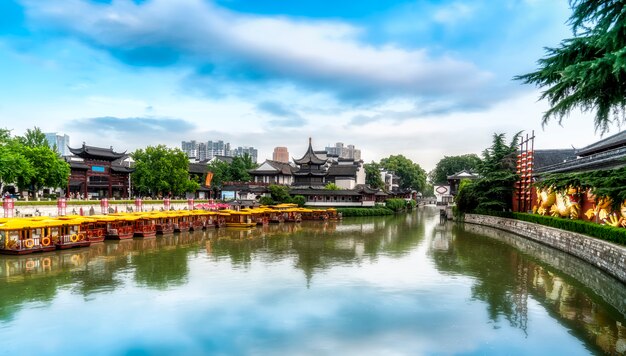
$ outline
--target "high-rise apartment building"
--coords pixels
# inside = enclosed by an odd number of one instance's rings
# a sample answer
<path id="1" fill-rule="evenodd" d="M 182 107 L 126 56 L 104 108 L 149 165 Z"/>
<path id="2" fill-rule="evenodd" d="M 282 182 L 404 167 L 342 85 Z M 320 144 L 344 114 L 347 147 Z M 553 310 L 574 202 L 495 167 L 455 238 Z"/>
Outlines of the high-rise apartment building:
<path id="1" fill-rule="evenodd" d="M 55 132 L 53 133 L 44 133 L 49 146 L 54 149 L 56 146 L 56 152 L 63 156 L 68 156 L 72 153 L 69 151 L 70 139 L 68 135 L 60 135 Z"/>
<path id="2" fill-rule="evenodd" d="M 251 158 L 252 162 L 256 163 L 257 162 L 258 150 L 252 147 L 242 147 L 240 146 L 233 150 L 233 156 L 237 156 L 242 157 L 246 154 L 248 154 Z"/>
<path id="3" fill-rule="evenodd" d="M 350 145 L 344 146 L 343 142 L 337 142 L 334 147 L 332 146 L 326 146 L 325 151 L 330 155 L 335 155 L 340 158 L 353 159 L 357 161 L 361 160 L 361 152 L 358 148 L 357 150 L 354 145 Z"/>
<path id="4" fill-rule="evenodd" d="M 194 140 L 190 141 L 182 141 L 181 144 L 181 150 L 186 154 L 188 158 L 198 158 L 198 143 Z"/>
<path id="5" fill-rule="evenodd" d="M 273 153 L 272 160 L 285 163 L 289 163 L 290 159 L 289 154 L 287 147 L 275 147 Z"/>

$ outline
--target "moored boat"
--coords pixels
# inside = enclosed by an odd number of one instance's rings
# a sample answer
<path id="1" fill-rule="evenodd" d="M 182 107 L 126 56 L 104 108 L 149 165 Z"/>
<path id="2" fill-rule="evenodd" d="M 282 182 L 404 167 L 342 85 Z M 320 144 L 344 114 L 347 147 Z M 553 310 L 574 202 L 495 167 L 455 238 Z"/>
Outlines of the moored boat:
<path id="1" fill-rule="evenodd" d="M 107 224 L 107 232 L 106 239 L 119 240 L 128 239 L 132 239 L 134 232 L 134 221 L 140 217 L 135 215 L 129 215 L 121 214 L 115 216 L 115 220 Z"/>
<path id="2" fill-rule="evenodd" d="M 226 227 L 235 228 L 249 228 L 253 227 L 257 225 L 256 221 L 253 221 L 249 212 L 241 211 L 227 211 L 229 215 L 225 217 L 226 219 Z"/>
<path id="3" fill-rule="evenodd" d="M 27 254 L 35 252 L 51 251 L 57 248 L 51 238 L 47 233 L 46 228 L 54 227 L 57 232 L 59 227 L 63 225 L 60 221 L 49 222 L 37 220 L 14 218 L 0 225 L 0 253 L 11 254 Z"/>
<path id="4" fill-rule="evenodd" d="M 152 214 L 144 214 L 139 216 L 137 220 L 134 221 L 134 236 L 142 238 L 154 238 L 156 235 L 156 217 Z"/>

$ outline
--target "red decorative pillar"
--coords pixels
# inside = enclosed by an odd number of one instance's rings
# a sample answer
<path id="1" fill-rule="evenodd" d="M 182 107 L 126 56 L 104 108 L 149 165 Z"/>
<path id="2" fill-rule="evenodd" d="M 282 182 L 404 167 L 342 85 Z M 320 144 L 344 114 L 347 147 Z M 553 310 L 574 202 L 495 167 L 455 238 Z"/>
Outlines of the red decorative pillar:
<path id="1" fill-rule="evenodd" d="M 14 215 L 14 199 L 13 199 L 9 197 L 5 197 L 3 200 L 3 204 L 4 216 L 6 218 L 13 217 Z"/>
<path id="2" fill-rule="evenodd" d="M 164 210 L 167 211 L 171 210 L 170 209 L 171 204 L 171 200 L 169 198 L 165 198 L 163 201 L 164 206 Z"/>
<path id="3" fill-rule="evenodd" d="M 101 213 L 105 215 L 108 214 L 108 209 L 109 205 L 108 200 L 107 198 L 102 198 L 100 202 L 101 209 Z"/>
<path id="4" fill-rule="evenodd" d="M 58 212 L 58 216 L 62 216 L 66 215 L 66 211 L 67 203 L 66 198 L 58 198 L 57 203 Z"/>
<path id="5" fill-rule="evenodd" d="M 142 211 L 142 199 L 138 198 L 136 199 L 135 200 L 135 210 L 139 212 L 140 211 Z"/>

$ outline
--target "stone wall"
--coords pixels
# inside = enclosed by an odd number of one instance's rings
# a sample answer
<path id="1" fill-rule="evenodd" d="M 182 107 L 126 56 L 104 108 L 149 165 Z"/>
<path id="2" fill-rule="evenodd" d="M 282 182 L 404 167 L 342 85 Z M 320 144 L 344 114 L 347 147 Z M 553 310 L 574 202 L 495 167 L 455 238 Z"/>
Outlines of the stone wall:
<path id="1" fill-rule="evenodd" d="M 483 215 L 469 214 L 465 214 L 464 222 L 468 223 L 488 226 L 511 232 L 513 233 L 573 255 L 608 273 L 626 284 L 626 247 L 597 239 L 580 234 L 553 228 L 518 220 Z"/>

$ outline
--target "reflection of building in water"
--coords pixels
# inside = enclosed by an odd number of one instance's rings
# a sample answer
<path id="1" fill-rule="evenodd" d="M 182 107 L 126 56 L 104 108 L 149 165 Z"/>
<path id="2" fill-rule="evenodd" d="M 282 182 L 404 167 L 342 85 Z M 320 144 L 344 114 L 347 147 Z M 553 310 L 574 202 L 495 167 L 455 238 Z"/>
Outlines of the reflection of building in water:
<path id="1" fill-rule="evenodd" d="M 626 322 L 626 288 L 590 265 L 566 254 L 501 231 L 476 226 L 466 225 L 455 229 L 455 239 L 451 240 L 449 250 L 431 249 L 435 262 L 440 270 L 454 270 L 465 275 L 473 275 L 476 279 L 476 284 L 473 288 L 474 296 L 487 302 L 490 310 L 499 310 L 512 325 L 524 330 L 528 327 L 528 298 L 535 300 L 551 315 L 569 328 L 574 335 L 588 344 L 590 348 L 610 354 L 626 353 L 626 336 L 624 329 Z M 524 254 L 529 254 L 541 260 L 546 260 L 560 268 L 569 267 L 577 273 L 584 271 L 588 282 L 603 281 L 599 289 L 587 283 L 584 290 L 570 283 L 571 278 L 562 272 L 558 275 L 556 267 L 547 267 L 528 258 Z M 615 313 L 611 307 L 607 306 L 604 300 L 611 300 L 616 307 L 619 313 Z M 600 296 L 588 290 L 592 286 L 594 291 L 607 293 Z M 495 270 L 490 266 L 506 266 L 510 267 Z M 490 256 L 490 263 L 485 263 L 485 255 Z M 496 261 L 497 259 L 508 260 L 509 264 Z"/>

